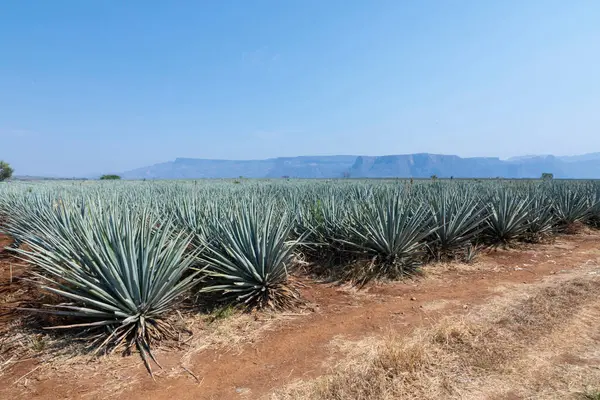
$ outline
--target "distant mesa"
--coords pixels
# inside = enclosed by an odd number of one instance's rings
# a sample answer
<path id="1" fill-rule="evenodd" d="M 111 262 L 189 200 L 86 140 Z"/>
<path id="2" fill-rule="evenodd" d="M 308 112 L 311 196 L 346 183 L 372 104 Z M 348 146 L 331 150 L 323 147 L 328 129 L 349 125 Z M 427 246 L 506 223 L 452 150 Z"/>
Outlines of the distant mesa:
<path id="1" fill-rule="evenodd" d="M 454 155 L 445 155 L 420 153 L 416 154 L 376 156 L 359 156 L 351 155 L 286 157 L 258 160 L 221 160 L 181 158 L 171 161 L 137 169 L 120 174 L 123 179 L 190 179 L 213 178 L 279 178 L 283 177 L 290 178 L 428 178 L 435 175 L 439 178 L 493 178 L 497 177 L 512 178 L 539 178 L 544 173 L 551 173 L 555 178 L 572 179 L 600 179 L 600 153 L 592 153 L 583 155 L 560 157 L 550 155 L 514 157 L 506 160 L 492 157 L 478 157 L 464 158 Z"/>

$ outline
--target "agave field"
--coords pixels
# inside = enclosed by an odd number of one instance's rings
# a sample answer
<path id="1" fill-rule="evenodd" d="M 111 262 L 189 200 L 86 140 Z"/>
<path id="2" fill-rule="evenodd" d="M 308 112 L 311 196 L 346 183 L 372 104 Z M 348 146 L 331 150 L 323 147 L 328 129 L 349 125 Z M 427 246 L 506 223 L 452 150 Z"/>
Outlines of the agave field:
<path id="1" fill-rule="evenodd" d="M 424 263 L 441 260 L 470 261 L 480 249 L 490 246 L 508 246 L 522 241 L 536 242 L 581 225 L 600 226 L 600 182 L 590 181 L 404 181 L 398 180 L 264 181 L 142 182 L 13 182 L 0 185 L 0 231 L 15 238 L 11 251 L 30 264 L 33 279 L 55 302 L 26 312 L 54 313 L 62 323 L 52 328 L 83 332 L 92 353 L 137 350 L 150 370 L 153 344 L 179 334 L 167 317 L 183 303 L 206 301 L 230 303 L 246 310 L 293 308 L 302 302 L 296 283 L 299 279 L 332 280 L 362 285 L 372 280 L 398 279 L 417 272 Z"/>

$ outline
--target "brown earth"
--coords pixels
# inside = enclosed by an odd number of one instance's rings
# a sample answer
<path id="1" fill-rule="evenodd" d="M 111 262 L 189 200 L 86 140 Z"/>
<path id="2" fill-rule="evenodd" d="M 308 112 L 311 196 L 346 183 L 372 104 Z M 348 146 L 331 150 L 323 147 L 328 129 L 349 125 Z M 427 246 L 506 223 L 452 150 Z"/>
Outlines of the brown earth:
<path id="1" fill-rule="evenodd" d="M 0 336 L 10 328 L 13 328 L 13 324 L 17 318 L 16 308 L 27 304 L 34 300 L 37 296 L 35 288 L 24 281 L 28 271 L 28 267 L 11 253 L 4 249 L 12 243 L 12 240 L 7 237 L 0 234 Z M 6 347 L 5 343 L 0 342 L 0 356 L 3 348 Z"/>
<path id="2" fill-rule="evenodd" d="M 300 380 L 277 391 L 271 396 L 271 400 L 388 400 L 487 399 L 491 400 L 510 399 L 596 399 L 600 398 L 600 298 L 600 268 L 596 265 L 587 266 L 554 275 L 533 284 L 522 284 L 507 288 L 484 304 L 474 307 L 465 315 L 450 315 L 429 326 L 417 329 L 408 335 L 391 332 L 389 336 L 342 342 L 347 353 L 331 370 L 330 374 L 307 380 Z"/>
<path id="3" fill-rule="evenodd" d="M 499 295 L 508 286 L 537 284 L 547 277 L 600 265 L 600 232 L 588 232 L 576 235 L 559 237 L 551 244 L 521 246 L 518 250 L 490 250 L 474 264 L 438 264 L 425 267 L 426 277 L 413 281 L 372 285 L 360 291 L 349 288 L 308 282 L 303 294 L 311 303 L 312 307 L 297 314 L 236 316 L 208 325 L 205 319 L 197 319 L 191 324 L 194 335 L 180 350 L 160 350 L 156 354 L 164 369 L 155 372 L 155 382 L 149 377 L 137 356 L 127 357 L 110 356 L 88 362 L 80 357 L 50 359 L 41 357 L 14 365 L 0 377 L 0 398 L 53 399 L 57 398 L 190 399 L 254 399 L 267 396 L 275 390 L 299 379 L 306 380 L 328 373 L 331 367 L 345 352 L 335 347 L 337 342 L 381 337 L 391 331 L 398 335 L 409 334 L 416 328 L 430 326 L 442 316 L 466 314 L 473 307 L 484 304 Z M 7 261 L 0 259 L 2 285 L 6 283 Z"/>

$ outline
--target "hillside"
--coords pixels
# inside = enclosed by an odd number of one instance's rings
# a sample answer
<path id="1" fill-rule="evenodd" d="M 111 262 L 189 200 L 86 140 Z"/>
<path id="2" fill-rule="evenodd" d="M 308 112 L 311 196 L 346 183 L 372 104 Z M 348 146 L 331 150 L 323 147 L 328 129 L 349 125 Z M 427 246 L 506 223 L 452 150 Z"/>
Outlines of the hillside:
<path id="1" fill-rule="evenodd" d="M 576 156 L 556 157 L 551 155 L 515 157 L 507 160 L 490 157 L 480 157 L 464 158 L 458 156 L 421 153 L 417 154 L 377 156 L 309 156 L 276 158 L 261 160 L 220 160 L 181 158 L 171 161 L 129 171 L 122 174 L 125 179 L 169 179 L 236 178 L 241 176 L 249 178 L 278 178 L 283 177 L 306 178 L 338 178 L 346 176 L 354 178 L 373 178 L 402 177 L 427 178 L 433 175 L 443 178 L 453 177 L 460 178 L 538 178 L 544 172 L 553 173 L 556 178 L 589 179 L 600 179 L 600 157 L 599 153 Z"/>
<path id="2" fill-rule="evenodd" d="M 178 158 L 174 161 L 154 165 L 123 173 L 122 177 L 126 179 L 180 179 L 203 178 L 236 178 L 241 176 L 249 178 L 279 178 L 285 176 L 300 178 L 325 178 L 340 177 L 351 168 L 358 156 L 305 156 L 303 157 L 277 158 L 261 160 L 221 160 Z"/>

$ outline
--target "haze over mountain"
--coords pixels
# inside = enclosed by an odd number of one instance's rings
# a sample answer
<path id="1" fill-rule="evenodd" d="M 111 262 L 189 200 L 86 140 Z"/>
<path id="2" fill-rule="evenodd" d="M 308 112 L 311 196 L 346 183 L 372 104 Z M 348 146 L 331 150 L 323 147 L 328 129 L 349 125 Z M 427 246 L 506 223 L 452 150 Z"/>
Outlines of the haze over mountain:
<path id="1" fill-rule="evenodd" d="M 350 155 L 283 157 L 260 160 L 221 160 L 182 158 L 129 171 L 121 174 L 124 179 L 184 179 L 207 178 L 236 178 L 241 176 L 249 178 L 279 178 L 283 177 L 304 178 L 339 178 L 343 177 L 362 178 L 410 177 L 417 178 L 427 178 L 433 175 L 443 178 L 492 178 L 496 177 L 513 178 L 539 178 L 542 173 L 552 173 L 556 178 L 575 179 L 600 179 L 600 153 L 593 153 L 575 156 L 555 156 L 551 155 L 514 157 L 506 160 L 494 157 L 479 157 L 463 158 L 458 156 L 423 153 L 418 154 L 375 156 L 360 156 Z"/>

